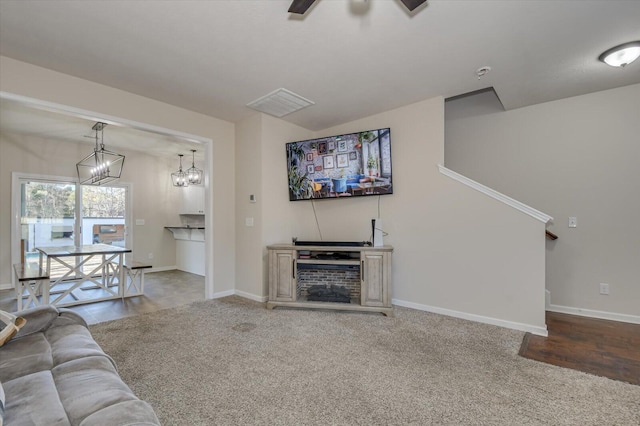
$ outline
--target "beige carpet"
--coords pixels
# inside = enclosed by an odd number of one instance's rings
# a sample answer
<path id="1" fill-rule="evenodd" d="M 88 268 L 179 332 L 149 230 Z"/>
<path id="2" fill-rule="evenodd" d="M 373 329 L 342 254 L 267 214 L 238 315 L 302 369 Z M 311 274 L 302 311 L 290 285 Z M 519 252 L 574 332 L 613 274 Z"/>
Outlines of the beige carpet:
<path id="1" fill-rule="evenodd" d="M 395 308 L 396 317 L 390 318 L 371 314 L 279 309 L 266 310 L 265 305 L 235 297 L 207 301 L 91 326 L 92 333 L 103 349 L 115 359 L 121 375 L 137 395 L 153 405 L 163 425 L 405 425 L 640 425 L 640 387 L 521 358 L 516 355 L 524 333 L 403 308 Z"/>

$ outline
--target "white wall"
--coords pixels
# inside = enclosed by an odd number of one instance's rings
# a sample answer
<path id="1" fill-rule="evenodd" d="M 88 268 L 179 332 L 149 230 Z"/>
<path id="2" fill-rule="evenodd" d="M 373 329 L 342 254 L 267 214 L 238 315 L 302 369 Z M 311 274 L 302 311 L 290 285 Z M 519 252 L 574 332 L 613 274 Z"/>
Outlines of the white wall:
<path id="1" fill-rule="evenodd" d="M 236 183 L 237 187 L 236 204 L 236 257 L 238 261 L 236 267 L 236 289 L 240 294 L 258 300 L 263 300 L 268 293 L 266 250 L 266 245 L 282 242 L 283 235 L 290 235 L 295 224 L 288 197 L 285 142 L 312 138 L 314 133 L 308 130 L 273 117 L 262 114 L 257 114 L 237 124 L 236 129 Z M 254 227 L 246 227 L 246 218 L 254 218 Z M 256 198 L 255 204 L 249 201 L 249 194 L 254 194 Z M 309 203 L 303 203 L 309 209 Z M 291 241 L 290 237 L 284 241 Z"/>
<path id="2" fill-rule="evenodd" d="M 236 280 L 235 290 L 244 295 L 256 299 L 262 299 L 261 285 L 262 279 L 261 260 L 263 247 L 262 234 L 263 225 L 262 212 L 263 197 L 261 181 L 262 177 L 261 157 L 262 153 L 262 114 L 256 114 L 236 125 L 236 144 L 235 149 L 236 165 L 235 170 L 236 192 L 235 206 L 236 214 L 235 230 L 236 240 L 236 257 L 237 261 L 235 266 Z M 245 226 L 245 218 L 252 218 L 255 226 L 251 227 Z M 256 202 L 252 203 L 248 200 L 251 194 L 255 195 Z"/>
<path id="3" fill-rule="evenodd" d="M 444 100 L 436 98 L 326 130 L 325 134 L 337 134 L 379 127 L 391 127 L 394 187 L 394 195 L 380 197 L 381 213 L 385 230 L 389 233 L 384 242 L 395 247 L 393 262 L 394 298 L 399 304 L 420 305 L 431 310 L 497 319 L 517 328 L 546 329 L 544 317 L 544 224 L 440 174 L 436 165 L 444 161 Z M 326 203 L 326 209 L 318 210 L 322 221 L 330 221 L 335 236 L 352 234 L 352 229 L 361 230 L 357 239 L 364 239 L 369 233 L 370 220 L 376 213 L 374 200 L 344 200 L 351 205 L 342 206 L 340 202 Z"/>
<path id="4" fill-rule="evenodd" d="M 163 227 L 177 222 L 180 202 L 180 194 L 174 190 L 168 177 L 173 165 L 166 159 L 126 150 L 117 150 L 126 156 L 126 164 L 120 181 L 133 184 L 133 209 L 136 218 L 145 219 L 145 226 L 130 224 L 133 234 L 133 254 L 134 258 L 146 261 L 148 253 L 154 253 L 152 264 L 156 268 L 176 266 L 175 247 L 172 234 Z M 75 159 L 82 159 L 93 147 L 85 143 L 61 141 L 53 141 L 34 136 L 22 135 L 0 130 L 0 201 L 0 246 L 0 283 L 4 285 L 11 283 L 11 193 L 12 172 L 15 172 L 75 178 Z"/>
<path id="5" fill-rule="evenodd" d="M 551 293 L 552 308 L 589 315 L 640 322 L 640 150 L 640 84 L 615 89 L 504 112 L 485 107 L 476 114 L 469 112 L 469 103 L 463 99 L 447 103 L 446 140 L 446 166 L 535 207 L 554 217 L 556 221 L 548 228 L 559 236 L 559 240 L 547 242 L 547 265 L 546 284 Z M 611 295 L 599 295 L 599 283 L 609 283 Z M 578 228 L 568 228 L 568 216 L 577 216 Z"/>
<path id="6" fill-rule="evenodd" d="M 291 241 L 292 237 L 313 240 L 319 238 L 311 201 L 288 202 L 285 142 L 384 127 L 391 127 L 394 187 L 394 194 L 377 197 L 345 198 L 337 200 L 317 200 L 315 204 L 323 240 L 370 240 L 370 219 L 376 217 L 379 203 L 385 231 L 389 233 L 384 242 L 394 246 L 393 265 L 393 295 L 395 303 L 542 333 L 546 330 L 544 319 L 544 224 L 440 174 L 437 167 L 444 159 L 444 100 L 436 98 L 314 133 L 309 132 L 265 115 L 262 120 L 262 147 L 261 176 L 250 179 L 262 179 L 262 245 Z M 263 282 L 260 295 L 267 295 L 266 260 L 263 255 L 260 264 Z M 251 292 L 260 290 L 254 282 Z"/>
<path id="7" fill-rule="evenodd" d="M 270 116 L 265 115 L 263 119 L 263 173 L 262 188 L 264 201 L 263 208 L 263 218 L 266 225 L 264 233 L 264 244 L 272 244 L 286 242 L 291 242 L 291 237 L 305 235 L 311 239 L 319 239 L 313 215 L 305 214 L 313 212 L 310 202 L 289 202 L 289 196 L 285 142 L 297 141 L 314 138 L 316 133 Z M 288 239 L 282 241 L 282 235 L 289 235 Z"/>
<path id="8" fill-rule="evenodd" d="M 210 177 L 211 195 L 206 211 L 213 216 L 213 230 L 207 230 L 208 237 L 213 237 L 213 259 L 207 259 L 215 285 L 214 292 L 221 292 L 233 289 L 235 278 L 235 240 L 234 215 L 235 198 L 234 169 L 235 156 L 234 147 L 235 130 L 234 124 L 123 91 L 0 56 L 0 91 L 81 109 L 195 135 L 211 139 L 213 148 L 208 159 L 212 164 Z M 9 254 L 1 252 L 0 257 L 5 258 Z M 0 232 L 10 232 L 4 226 Z"/>

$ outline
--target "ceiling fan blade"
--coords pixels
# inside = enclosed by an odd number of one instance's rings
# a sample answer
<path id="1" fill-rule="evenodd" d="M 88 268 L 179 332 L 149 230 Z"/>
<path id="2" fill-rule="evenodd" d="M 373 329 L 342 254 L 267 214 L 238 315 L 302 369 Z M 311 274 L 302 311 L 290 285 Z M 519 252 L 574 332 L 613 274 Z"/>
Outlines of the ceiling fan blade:
<path id="1" fill-rule="evenodd" d="M 401 0 L 402 2 L 406 7 L 409 11 L 412 11 L 427 1 L 428 0 Z"/>
<path id="2" fill-rule="evenodd" d="M 304 14 L 315 1 L 316 0 L 293 0 L 289 9 L 288 12 L 293 13 L 300 14 Z"/>

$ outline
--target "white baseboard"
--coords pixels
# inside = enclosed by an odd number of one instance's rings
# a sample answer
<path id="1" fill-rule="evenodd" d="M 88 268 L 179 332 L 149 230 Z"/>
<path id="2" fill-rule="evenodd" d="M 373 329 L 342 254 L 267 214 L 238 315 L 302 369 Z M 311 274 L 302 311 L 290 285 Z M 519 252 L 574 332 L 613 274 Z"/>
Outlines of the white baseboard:
<path id="1" fill-rule="evenodd" d="M 250 293 L 238 290 L 235 290 L 234 294 L 245 298 L 259 302 L 265 302 L 268 300 L 268 296 L 260 296 Z"/>
<path id="2" fill-rule="evenodd" d="M 473 314 L 466 313 L 447 309 L 394 299 L 393 298 L 392 303 L 399 306 L 415 309 L 458 318 L 493 325 L 526 332 L 546 337 L 548 333 L 546 326 L 542 327 L 499 319 Z"/>
<path id="3" fill-rule="evenodd" d="M 594 310 L 550 304 L 547 308 L 548 311 L 576 315 L 601 319 L 617 321 L 638 324 L 640 324 L 640 316 L 634 315 L 622 314 L 618 313 Z"/>
<path id="4" fill-rule="evenodd" d="M 177 266 L 172 266 L 154 267 L 147 269 L 145 273 L 161 272 L 175 270 L 177 269 Z"/>
<path id="5" fill-rule="evenodd" d="M 7 284 L 0 284 L 0 290 L 13 290 L 14 288 L 13 284 L 9 283 Z"/>
<path id="6" fill-rule="evenodd" d="M 250 293 L 238 290 L 231 289 L 225 291 L 214 293 L 212 297 L 213 299 L 225 297 L 235 295 L 255 301 L 260 302 L 266 302 L 269 298 L 266 296 L 260 296 Z"/>
<path id="7" fill-rule="evenodd" d="M 212 299 L 215 299 L 224 297 L 231 296 L 235 294 L 235 290 L 231 289 L 233 290 L 229 290 L 215 293 L 212 295 Z"/>

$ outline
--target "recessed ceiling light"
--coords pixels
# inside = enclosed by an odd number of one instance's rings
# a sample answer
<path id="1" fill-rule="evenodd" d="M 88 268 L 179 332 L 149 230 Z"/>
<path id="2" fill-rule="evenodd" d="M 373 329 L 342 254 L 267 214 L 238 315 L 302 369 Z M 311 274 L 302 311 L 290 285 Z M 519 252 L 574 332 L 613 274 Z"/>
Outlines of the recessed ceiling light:
<path id="1" fill-rule="evenodd" d="M 270 93 L 247 104 L 248 107 L 277 117 L 282 117 L 289 114 L 314 104 L 315 103 L 284 88 L 280 88 Z"/>
<path id="2" fill-rule="evenodd" d="M 634 41 L 614 47 L 606 51 L 599 56 L 599 60 L 613 67 L 624 67 L 633 62 L 640 57 L 640 41 Z"/>

